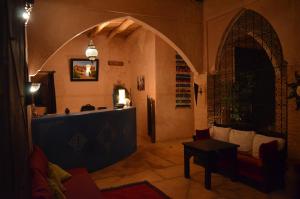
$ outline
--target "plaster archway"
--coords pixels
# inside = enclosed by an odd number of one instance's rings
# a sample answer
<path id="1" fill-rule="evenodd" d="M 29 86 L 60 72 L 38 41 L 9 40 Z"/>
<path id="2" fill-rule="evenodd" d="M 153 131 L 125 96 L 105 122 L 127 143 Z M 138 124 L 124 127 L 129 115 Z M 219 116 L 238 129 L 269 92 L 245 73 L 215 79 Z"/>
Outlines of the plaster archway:
<path id="1" fill-rule="evenodd" d="M 275 77 L 275 96 L 276 106 L 274 107 L 276 120 L 272 127 L 275 130 L 279 132 L 287 132 L 287 114 L 286 89 L 287 85 L 286 81 L 287 77 L 287 71 L 286 67 L 287 63 L 284 61 L 281 43 L 277 34 L 270 22 L 257 12 L 248 9 L 244 9 L 234 17 L 223 35 L 222 42 L 220 43 L 216 59 L 216 70 L 213 75 L 209 75 L 209 79 L 211 79 L 209 86 L 213 88 L 209 94 L 210 110 L 214 110 L 209 112 L 209 118 L 213 119 L 209 122 L 229 122 L 232 109 L 232 102 L 224 102 L 224 96 L 228 97 L 232 95 L 232 88 L 235 81 L 235 65 L 234 50 L 236 47 L 261 49 L 265 52 L 273 66 Z"/>
<path id="2" fill-rule="evenodd" d="M 97 24 L 114 19 L 129 16 L 157 33 L 164 39 L 169 38 L 165 41 L 174 47 L 195 71 L 202 72 L 202 27 L 202 16 L 201 7 L 193 1 L 186 0 L 180 1 L 161 1 L 155 5 L 154 2 L 130 1 L 125 4 L 123 0 L 111 0 L 100 3 L 96 0 L 91 0 L 87 2 L 80 0 L 47 0 L 43 1 L 39 0 L 35 2 L 33 11 L 28 26 L 28 56 L 29 74 L 35 74 L 38 69 L 42 67 L 49 58 L 52 55 L 62 46 L 78 34 Z"/>
<path id="3" fill-rule="evenodd" d="M 105 21 L 106 22 L 100 23 L 102 24 L 109 23 L 110 21 L 119 20 L 127 20 L 125 19 L 131 20 L 140 25 L 144 28 L 151 31 L 152 32 L 159 37 L 174 49 L 184 60 L 195 74 L 197 74 L 198 73 L 195 67 L 191 61 L 183 51 L 172 41 L 166 36 L 162 33 L 156 29 L 142 21 L 130 16 L 125 16 L 127 17 L 116 18 L 109 21 Z M 69 39 L 54 52 L 50 55 L 40 67 L 34 73 L 28 74 L 31 76 L 35 76 L 38 72 L 42 70 L 43 68 L 52 57 L 55 56 L 56 53 L 75 38 L 87 31 L 93 28 L 99 24 L 96 24 L 86 29 L 75 35 Z"/>

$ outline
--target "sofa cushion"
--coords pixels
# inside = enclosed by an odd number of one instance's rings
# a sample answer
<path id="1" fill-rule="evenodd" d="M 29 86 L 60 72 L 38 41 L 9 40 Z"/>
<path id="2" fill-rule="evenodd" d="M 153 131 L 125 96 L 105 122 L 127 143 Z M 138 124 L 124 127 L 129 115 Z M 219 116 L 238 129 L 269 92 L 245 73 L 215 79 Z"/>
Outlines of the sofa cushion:
<path id="1" fill-rule="evenodd" d="M 254 136 L 252 150 L 252 155 L 257 158 L 259 158 L 259 149 L 262 143 L 268 143 L 272 141 L 277 140 L 278 142 L 278 150 L 282 150 L 284 148 L 285 144 L 285 140 L 281 138 L 272 137 L 258 134 L 257 134 Z"/>
<path id="2" fill-rule="evenodd" d="M 51 190 L 48 184 L 47 179 L 38 171 L 40 170 L 31 170 L 32 174 L 31 176 L 31 180 L 32 190 L 31 188 L 32 194 L 32 199 L 52 199 L 53 197 L 52 191 Z"/>
<path id="3" fill-rule="evenodd" d="M 47 181 L 52 192 L 53 196 L 54 199 L 66 199 L 66 198 L 64 194 L 59 185 L 60 184 L 57 184 L 56 180 L 52 179 L 53 178 L 48 178 Z"/>
<path id="4" fill-rule="evenodd" d="M 49 162 L 48 161 L 49 173 L 50 176 L 50 173 L 54 173 L 52 174 L 54 175 L 62 182 L 72 177 L 72 175 L 57 165 L 53 163 Z"/>
<path id="5" fill-rule="evenodd" d="M 196 139 L 197 140 L 201 140 L 210 138 L 210 136 L 209 129 L 203 129 L 201 130 L 196 130 L 195 140 Z"/>
<path id="6" fill-rule="evenodd" d="M 242 152 L 251 154 L 252 150 L 253 139 L 255 134 L 255 132 L 253 131 L 243 131 L 232 129 L 231 130 L 229 134 L 229 142 L 235 144 L 239 145 L 238 150 Z"/>
<path id="7" fill-rule="evenodd" d="M 65 192 L 66 189 L 65 188 L 62 183 L 64 181 L 70 178 L 71 178 L 71 174 L 70 174 L 61 168 L 57 165 L 50 162 L 48 162 L 49 172 L 49 177 L 51 180 L 50 184 L 51 183 L 55 183 L 56 186 L 52 185 L 52 190 L 57 191 L 55 190 L 57 187 L 62 191 L 60 192 Z M 58 193 L 59 195 L 61 194 L 59 193 Z"/>
<path id="8" fill-rule="evenodd" d="M 89 175 L 86 169 L 78 168 L 80 169 L 72 169 L 67 171 L 72 175 L 72 178 L 71 178 L 63 183 L 66 188 L 66 190 L 65 194 L 66 198 L 75 199 L 100 199 L 102 194 L 101 194 L 100 190 L 93 181 Z"/>
<path id="9" fill-rule="evenodd" d="M 262 182 L 264 181 L 263 166 L 263 162 L 259 159 L 253 157 L 253 156 L 242 154 L 244 153 L 238 153 L 237 157 L 238 165 L 238 174 L 241 176 L 243 176 L 256 181 L 258 182 Z"/>
<path id="10" fill-rule="evenodd" d="M 260 145 L 259 151 L 259 155 L 260 159 L 270 160 L 269 161 L 275 160 L 275 159 L 278 154 L 276 153 L 278 150 L 278 142 L 279 141 L 276 140 L 272 141 L 268 143 L 264 143 Z"/>
<path id="11" fill-rule="evenodd" d="M 44 153 L 43 152 L 38 146 L 34 146 L 33 149 L 33 151 L 30 157 L 30 168 L 33 170 L 38 170 L 43 177 L 46 178 L 48 177 L 48 160 Z"/>
<path id="12" fill-rule="evenodd" d="M 212 138 L 218 140 L 226 142 L 230 141 L 229 140 L 229 133 L 231 129 L 231 128 L 220 127 L 214 126 L 212 127 L 211 128 L 210 133 Z"/>

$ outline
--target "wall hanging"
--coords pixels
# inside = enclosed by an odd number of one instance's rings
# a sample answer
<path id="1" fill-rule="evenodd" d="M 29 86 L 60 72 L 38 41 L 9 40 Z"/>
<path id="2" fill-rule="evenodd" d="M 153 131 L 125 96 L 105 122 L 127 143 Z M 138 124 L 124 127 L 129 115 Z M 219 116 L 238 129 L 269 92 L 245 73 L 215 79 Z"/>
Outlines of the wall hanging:
<path id="1" fill-rule="evenodd" d="M 71 59 L 70 62 L 70 80 L 73 81 L 98 81 L 99 65 L 99 60 L 97 59 L 92 61 L 88 59 Z"/>
<path id="2" fill-rule="evenodd" d="M 145 90 L 145 78 L 142 74 L 141 76 L 138 76 L 137 79 L 137 89 L 138 91 L 142 91 Z"/>

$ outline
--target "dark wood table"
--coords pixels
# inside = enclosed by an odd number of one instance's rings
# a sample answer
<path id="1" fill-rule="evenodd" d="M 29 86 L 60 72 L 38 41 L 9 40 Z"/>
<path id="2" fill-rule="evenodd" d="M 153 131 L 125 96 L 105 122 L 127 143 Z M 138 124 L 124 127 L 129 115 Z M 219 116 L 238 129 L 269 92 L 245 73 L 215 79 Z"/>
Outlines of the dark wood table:
<path id="1" fill-rule="evenodd" d="M 206 140 L 201 140 L 190 142 L 183 142 L 184 148 L 184 170 L 185 178 L 190 178 L 190 158 L 193 156 L 197 156 L 202 162 L 205 169 L 205 189 L 211 189 L 211 175 L 212 171 L 216 164 L 218 160 L 226 150 L 226 152 L 230 151 L 231 157 L 232 166 L 230 170 L 231 176 L 233 179 L 236 177 L 237 167 L 237 148 L 239 145 L 212 139 L 204 139 Z"/>

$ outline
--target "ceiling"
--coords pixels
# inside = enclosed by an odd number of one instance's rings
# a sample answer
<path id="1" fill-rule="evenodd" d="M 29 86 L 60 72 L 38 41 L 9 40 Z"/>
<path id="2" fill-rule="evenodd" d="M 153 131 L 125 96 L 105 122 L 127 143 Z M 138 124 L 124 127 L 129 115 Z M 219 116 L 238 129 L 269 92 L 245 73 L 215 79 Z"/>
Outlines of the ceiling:
<path id="1" fill-rule="evenodd" d="M 142 26 L 129 19 L 116 19 L 118 20 L 114 20 L 107 22 L 102 23 L 87 31 L 83 34 L 87 34 L 88 37 L 94 37 L 101 34 L 102 35 L 106 35 L 107 38 L 110 39 L 114 37 L 117 37 L 126 38 L 135 31 L 141 27 Z"/>

